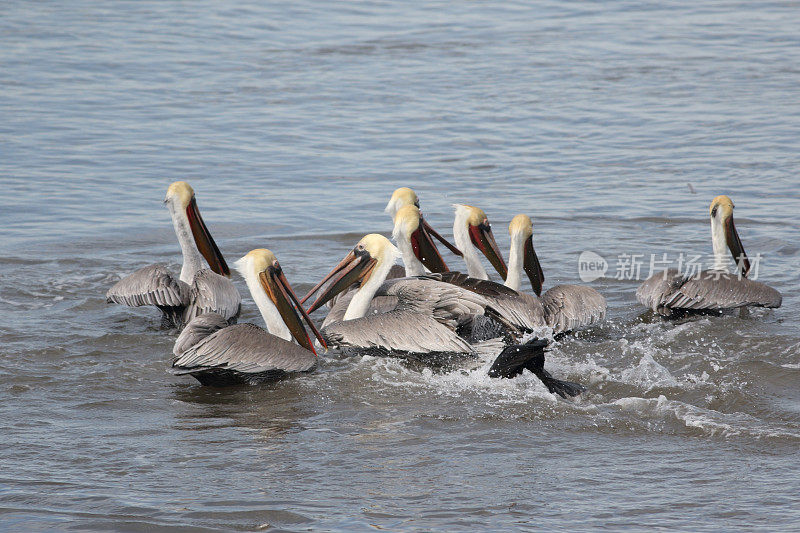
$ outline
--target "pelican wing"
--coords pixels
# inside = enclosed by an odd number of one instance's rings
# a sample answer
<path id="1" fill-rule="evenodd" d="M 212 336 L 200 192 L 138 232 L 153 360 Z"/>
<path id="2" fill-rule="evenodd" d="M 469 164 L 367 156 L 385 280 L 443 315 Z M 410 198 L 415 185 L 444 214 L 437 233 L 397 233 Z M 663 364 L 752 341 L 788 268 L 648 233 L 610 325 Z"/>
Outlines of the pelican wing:
<path id="1" fill-rule="evenodd" d="M 425 276 L 388 280 L 378 289 L 376 296 L 395 296 L 398 300 L 396 311 L 403 313 L 413 313 L 431 317 L 448 328 L 453 329 L 470 321 L 477 316 L 483 315 L 489 303 L 487 299 L 478 294 L 447 283 L 436 281 Z"/>
<path id="2" fill-rule="evenodd" d="M 488 280 L 472 278 L 465 274 L 458 272 L 447 272 L 439 274 L 434 274 L 427 277 L 457 286 L 484 297 L 497 317 L 508 326 L 522 332 L 534 330 L 545 325 L 544 311 L 541 302 L 533 296 L 515 291 L 501 284 Z"/>
<path id="3" fill-rule="evenodd" d="M 187 350 L 173 361 L 174 374 L 196 373 L 205 370 L 222 370 L 243 374 L 259 374 L 273 372 L 304 372 L 313 369 L 317 362 L 316 356 L 311 352 L 293 343 L 273 335 L 253 324 L 246 323 L 229 326 L 215 332 Z"/>
<path id="4" fill-rule="evenodd" d="M 544 309 L 544 316 L 548 326 L 552 328 L 555 334 L 561 333 L 587 326 L 600 322 L 605 316 L 607 306 L 605 298 L 593 288 L 579 285 L 557 285 L 548 290 L 540 299 Z"/>
<path id="5" fill-rule="evenodd" d="M 351 291 L 339 295 L 336 301 L 323 321 L 322 328 L 330 324 L 336 322 L 341 322 L 344 318 L 347 308 L 357 291 Z M 398 301 L 396 296 L 375 296 L 372 300 L 365 316 L 369 316 L 388 312 L 393 310 L 397 307 Z"/>
<path id="6" fill-rule="evenodd" d="M 669 314 L 669 310 L 664 306 L 686 281 L 686 277 L 676 269 L 669 269 L 654 274 L 642 283 L 638 288 L 636 292 L 636 296 L 639 302 L 645 306 L 661 314 Z"/>
<path id="7" fill-rule="evenodd" d="M 115 303 L 135 307 L 146 305 L 151 305 L 161 307 L 183 307 L 189 304 L 190 298 L 190 289 L 188 285 L 172 275 L 164 265 L 156 264 L 141 268 L 118 282 L 108 290 L 106 295 L 108 303 Z"/>
<path id="8" fill-rule="evenodd" d="M 228 321 L 219 314 L 211 312 L 212 313 L 204 313 L 191 320 L 186 326 L 176 340 L 173 350 L 174 355 L 178 357 L 197 344 L 203 339 L 209 336 L 215 332 L 228 326 Z"/>
<path id="9" fill-rule="evenodd" d="M 451 329 L 429 316 L 417 313 L 392 311 L 391 312 L 330 324 L 322 329 L 322 334 L 329 345 L 343 348 L 378 349 L 388 352 L 401 352 L 422 354 L 439 352 L 471 354 L 475 350 Z"/>
<path id="10" fill-rule="evenodd" d="M 487 302 L 483 297 L 449 284 L 422 277 L 414 277 L 389 280 L 383 283 L 376 293 L 374 301 L 379 298 L 393 298 L 397 302 L 392 310 L 342 322 L 331 323 L 324 327 L 322 333 L 329 344 L 345 348 L 378 349 L 393 352 L 419 353 L 423 354 L 440 352 L 470 354 L 476 350 L 454 331 L 458 326 L 484 313 Z"/>
<path id="11" fill-rule="evenodd" d="M 213 312 L 218 314 L 229 322 L 240 314 L 241 302 L 241 297 L 239 292 L 228 278 L 215 273 L 209 269 L 201 269 L 196 274 L 190 288 L 190 294 L 191 304 L 187 309 L 184 316 L 184 321 L 187 322 L 201 314 Z"/>
<path id="12" fill-rule="evenodd" d="M 771 308 L 781 307 L 782 299 L 781 294 L 776 290 L 762 283 L 739 277 L 735 274 L 710 272 L 706 271 L 698 277 L 693 277 L 685 282 L 664 304 L 669 309 L 714 310 L 730 309 L 748 306 L 759 306 Z"/>
<path id="13" fill-rule="evenodd" d="M 330 310 L 323 321 L 322 328 L 334 322 L 341 322 L 352 299 L 359 287 L 354 287 L 347 291 L 336 295 L 328 304 Z M 373 315 L 383 313 L 394 310 L 397 306 L 398 301 L 396 297 L 392 296 L 375 296 L 371 302 L 368 310 L 365 316 Z M 393 265 L 390 270 L 387 279 L 397 279 L 405 276 L 404 268 L 398 265 Z"/>

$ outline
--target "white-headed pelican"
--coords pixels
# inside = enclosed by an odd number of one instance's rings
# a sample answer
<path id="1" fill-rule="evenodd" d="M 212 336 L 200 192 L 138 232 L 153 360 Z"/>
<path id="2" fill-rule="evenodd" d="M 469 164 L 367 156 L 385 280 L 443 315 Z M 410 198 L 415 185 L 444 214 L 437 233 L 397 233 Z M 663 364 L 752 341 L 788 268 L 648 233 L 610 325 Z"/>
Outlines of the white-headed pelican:
<path id="1" fill-rule="evenodd" d="M 183 255 L 183 265 L 178 279 L 162 265 L 157 264 L 144 267 L 117 282 L 106 294 L 107 301 L 134 307 L 145 305 L 154 305 L 162 311 L 164 325 L 182 327 L 194 317 L 206 312 L 216 312 L 227 321 L 234 321 L 240 312 L 241 296 L 229 278 L 230 272 L 225 261 L 200 215 L 193 190 L 187 182 L 177 181 L 169 186 L 164 202 L 170 211 L 174 227 Z M 211 270 L 202 267 L 204 257 Z"/>
<path id="2" fill-rule="evenodd" d="M 721 195 L 714 198 L 709 207 L 714 264 L 712 269 L 688 276 L 676 269 L 670 269 L 653 275 L 640 285 L 636 293 L 639 302 L 663 316 L 678 316 L 693 312 L 718 312 L 751 306 L 774 308 L 780 307 L 783 299 L 778 291 L 762 283 L 747 279 L 751 266 L 734 224 L 733 214 L 734 204 L 728 196 Z M 726 246 L 737 263 L 736 273 L 732 274 L 728 271 Z"/>
<path id="3" fill-rule="evenodd" d="M 577 328 L 591 325 L 603 320 L 607 307 L 605 298 L 593 288 L 585 286 L 561 284 L 551 288 L 541 296 L 540 303 L 545 321 L 555 334 L 563 333 Z M 533 245 L 533 225 L 529 216 L 521 214 L 514 217 L 509 225 L 509 234 L 511 239 L 506 286 L 520 293 L 522 270 L 526 273 L 537 296 L 541 295 L 544 275 Z"/>
<path id="4" fill-rule="evenodd" d="M 249 323 L 226 326 L 226 321 L 216 313 L 205 313 L 192 320 L 177 339 L 174 348 L 173 373 L 179 375 L 190 374 L 204 385 L 253 384 L 275 380 L 297 373 L 310 372 L 317 364 L 316 352 L 296 310 L 294 304 L 324 347 L 325 342 L 302 307 L 287 280 L 275 255 L 267 249 L 254 249 L 233 265 L 244 277 L 251 294 L 263 317 L 267 330 Z"/>
<path id="5" fill-rule="evenodd" d="M 352 298 L 342 320 L 329 323 L 322 328 L 322 336 L 330 346 L 375 355 L 401 356 L 428 363 L 446 362 L 458 357 L 482 355 L 495 356 L 500 352 L 489 374 L 496 377 L 510 377 L 530 367 L 553 392 L 565 396 L 573 396 L 585 390 L 579 385 L 554 379 L 543 370 L 543 343 L 509 346 L 502 350 L 503 344 L 494 339 L 480 343 L 471 343 L 457 333 L 459 326 L 474 320 L 475 316 L 489 314 L 495 319 L 502 321 L 487 299 L 477 293 L 424 276 L 386 280 L 389 270 L 402 253 L 385 237 L 378 234 L 370 234 L 361 239 L 352 251 L 319 283 L 300 301 L 304 302 L 323 286 L 328 284 L 307 311 L 311 314 L 331 298 L 356 283 L 360 283 L 360 288 Z M 395 297 L 398 304 L 392 309 L 378 314 L 367 314 L 375 295 Z"/>

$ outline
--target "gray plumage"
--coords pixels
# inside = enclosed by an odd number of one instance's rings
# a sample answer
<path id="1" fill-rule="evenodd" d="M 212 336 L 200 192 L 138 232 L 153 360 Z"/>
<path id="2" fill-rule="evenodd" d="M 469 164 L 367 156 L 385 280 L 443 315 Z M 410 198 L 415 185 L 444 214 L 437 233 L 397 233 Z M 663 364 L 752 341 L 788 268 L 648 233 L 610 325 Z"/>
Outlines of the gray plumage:
<path id="1" fill-rule="evenodd" d="M 607 306 L 605 298 L 592 288 L 578 285 L 557 285 L 548 290 L 541 299 L 529 294 L 515 291 L 496 282 L 471 278 L 464 274 L 455 271 L 437 275 L 445 282 L 451 283 L 483 295 L 488 301 L 490 306 L 504 322 L 513 326 L 517 333 L 536 330 L 545 327 L 551 328 L 554 334 L 564 333 L 578 328 L 592 325 L 601 321 L 605 316 Z"/>
<path id="2" fill-rule="evenodd" d="M 397 303 L 393 309 L 382 313 L 374 314 L 351 320 L 330 323 L 323 328 L 321 333 L 329 345 L 344 348 L 354 348 L 421 355 L 435 353 L 476 354 L 475 348 L 457 334 L 456 328 L 476 315 L 483 314 L 487 303 L 481 296 L 448 284 L 428 279 L 403 278 L 386 281 L 376 293 L 376 297 L 396 297 Z"/>
<path id="3" fill-rule="evenodd" d="M 636 295 L 639 302 L 661 315 L 669 316 L 677 312 L 694 311 L 720 311 L 750 306 L 773 308 L 781 307 L 782 299 L 781 294 L 776 290 L 762 283 L 740 277 L 736 274 L 714 271 L 704 271 L 697 275 L 689 277 L 683 275 L 676 269 L 668 269 L 667 271 L 654 274 L 639 286 Z"/>
<path id="4" fill-rule="evenodd" d="M 173 353 L 177 358 L 204 339 L 215 332 L 228 326 L 228 322 L 220 315 L 213 312 L 201 314 L 190 321 L 177 338 L 173 348 Z"/>
<path id="5" fill-rule="evenodd" d="M 544 311 L 541 304 L 537 298 L 523 293 L 519 293 L 501 284 L 488 280 L 472 278 L 465 274 L 458 272 L 447 272 L 428 276 L 482 296 L 486 300 L 496 318 L 501 322 L 501 329 L 515 337 L 521 336 L 524 332 L 531 331 L 545 326 Z M 497 322 L 493 325 L 488 323 L 483 319 L 478 319 L 478 323 L 482 329 L 497 327 Z M 485 334 L 474 333 L 474 338 L 485 338 Z"/>
<path id="6" fill-rule="evenodd" d="M 328 304 L 330 309 L 323 322 L 321 327 L 325 327 L 332 323 L 342 321 L 349 305 L 353 297 L 359 289 L 359 285 L 335 296 Z M 397 298 L 393 296 L 378 296 L 373 299 L 365 316 L 373 315 L 390 311 L 394 309 L 397 305 Z M 387 276 L 387 280 L 403 278 L 405 275 L 405 269 L 398 265 L 393 265 L 390 270 Z"/>
<path id="7" fill-rule="evenodd" d="M 543 308 L 545 321 L 555 334 L 563 333 L 598 323 L 605 318 L 607 306 L 605 298 L 593 288 L 580 285 L 558 285 L 549 289 L 540 299 L 540 304 Z"/>
<path id="8" fill-rule="evenodd" d="M 190 290 L 191 301 L 184 314 L 184 323 L 188 323 L 191 319 L 204 313 L 214 312 L 220 315 L 229 322 L 239 316 L 241 305 L 241 295 L 231 281 L 226 277 L 219 275 L 208 269 L 201 269 L 195 275 Z"/>
<path id="9" fill-rule="evenodd" d="M 119 281 L 107 291 L 106 297 L 108 302 L 135 307 L 146 305 L 156 306 L 162 311 L 165 320 L 168 324 L 181 327 L 197 316 L 205 312 L 217 312 L 230 322 L 235 320 L 240 311 L 241 299 L 239 292 L 228 278 L 219 275 L 208 269 L 202 269 L 197 272 L 191 285 L 184 282 L 170 272 L 164 265 L 154 264 L 140 269 Z"/>
<path id="10" fill-rule="evenodd" d="M 189 300 L 190 287 L 182 282 L 166 269 L 165 265 L 155 264 L 140 269 L 122 279 L 108 290 L 106 296 L 109 303 L 115 303 L 135 307 L 146 305 L 153 305 L 159 307 L 178 307 L 186 306 Z"/>
<path id="11" fill-rule="evenodd" d="M 229 326 L 216 331 L 185 351 L 172 362 L 173 373 L 177 375 L 191 374 L 203 384 L 253 383 L 273 380 L 295 373 L 313 371 L 318 361 L 314 353 L 294 343 L 276 336 L 253 324 L 247 323 Z M 198 327 L 198 331 L 207 326 L 214 327 L 213 320 L 209 320 Z M 204 319 L 204 315 L 195 320 Z"/>

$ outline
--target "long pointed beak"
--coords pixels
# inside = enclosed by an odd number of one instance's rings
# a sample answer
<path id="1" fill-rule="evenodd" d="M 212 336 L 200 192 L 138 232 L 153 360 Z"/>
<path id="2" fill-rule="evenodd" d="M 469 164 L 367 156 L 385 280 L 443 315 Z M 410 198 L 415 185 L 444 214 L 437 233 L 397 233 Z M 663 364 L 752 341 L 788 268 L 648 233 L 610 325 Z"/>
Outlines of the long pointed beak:
<path id="1" fill-rule="evenodd" d="M 474 245 L 478 247 L 487 258 L 504 280 L 507 278 L 507 267 L 498 248 L 497 244 L 487 220 L 484 220 L 484 222 L 476 226 L 470 225 L 469 228 L 470 237 Z"/>
<path id="2" fill-rule="evenodd" d="M 524 254 L 523 266 L 528 276 L 534 292 L 537 296 L 541 295 L 542 288 L 544 280 L 544 276 L 543 271 L 539 262 L 538 257 L 533 246 L 532 237 L 530 237 L 525 241 L 524 248 Z"/>
<path id="3" fill-rule="evenodd" d="M 737 231 L 734 224 L 733 216 L 731 214 L 724 222 L 726 242 L 737 264 L 737 269 L 743 277 L 747 276 L 751 266 Z"/>
<path id="4" fill-rule="evenodd" d="M 335 277 L 334 281 L 322 292 L 306 312 L 311 313 L 326 303 L 335 296 L 359 281 L 363 282 L 368 280 L 377 262 L 365 249 L 358 251 L 352 251 L 321 281 L 300 301 L 301 305 L 330 280 Z"/>
<path id="5" fill-rule="evenodd" d="M 452 244 L 445 238 L 433 229 L 421 216 L 421 221 L 425 231 L 438 240 L 453 253 L 459 257 L 463 257 L 463 253 L 454 245 Z"/>
<path id="6" fill-rule="evenodd" d="M 270 266 L 266 272 L 262 272 L 259 277 L 263 288 L 278 310 L 292 335 L 300 345 L 316 354 L 316 352 L 296 310 L 300 311 L 301 315 L 312 330 L 322 346 L 327 349 L 327 345 L 310 318 L 300 304 L 296 295 L 281 270 Z"/>
<path id="7" fill-rule="evenodd" d="M 430 272 L 437 273 L 447 272 L 450 271 L 439 253 L 437 248 L 426 228 L 423 221 L 415 232 L 411 234 L 410 238 L 413 250 L 416 256 Z"/>
<path id="8" fill-rule="evenodd" d="M 197 247 L 208 263 L 210 268 L 216 273 L 225 276 L 230 276 L 230 271 L 221 253 L 211 235 L 201 216 L 195 200 L 193 197 L 186 209 L 187 218 Z"/>

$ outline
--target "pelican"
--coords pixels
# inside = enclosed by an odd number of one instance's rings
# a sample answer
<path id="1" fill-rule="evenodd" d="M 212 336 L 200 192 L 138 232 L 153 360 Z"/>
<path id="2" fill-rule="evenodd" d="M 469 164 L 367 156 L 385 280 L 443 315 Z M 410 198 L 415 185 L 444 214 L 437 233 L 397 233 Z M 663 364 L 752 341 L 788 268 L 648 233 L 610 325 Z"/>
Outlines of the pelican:
<path id="1" fill-rule="evenodd" d="M 342 321 L 326 324 L 321 331 L 322 338 L 330 345 L 344 350 L 381 356 L 398 355 L 426 362 L 448 361 L 454 358 L 496 354 L 502 349 L 489 374 L 495 377 L 511 377 L 526 367 L 534 370 L 551 391 L 563 396 L 573 396 L 585 390 L 578 384 L 556 380 L 543 370 L 543 344 L 509 346 L 503 349 L 497 338 L 481 343 L 472 343 L 457 334 L 457 328 L 477 315 L 489 314 L 500 320 L 487 300 L 482 296 L 454 285 L 423 277 L 417 277 L 386 280 L 391 267 L 402 254 L 385 236 L 371 233 L 362 239 L 333 270 L 302 299 L 302 304 L 325 284 L 332 281 L 308 309 L 309 314 L 322 306 L 332 297 L 359 281 L 360 287 L 349 304 Z M 393 309 L 377 314 L 366 314 L 375 295 L 396 297 L 397 303 Z"/>
<path id="2" fill-rule="evenodd" d="M 507 267 L 497 246 L 488 218 L 482 209 L 472 206 L 460 204 L 454 204 L 455 212 L 453 231 L 456 247 L 462 251 L 468 274 L 472 278 L 488 280 L 489 276 L 482 264 L 477 253 L 479 249 L 505 281 L 507 274 Z"/>
<path id="3" fill-rule="evenodd" d="M 450 271 L 439 253 L 431 236 L 436 238 L 457 255 L 461 256 L 461 252 L 428 224 L 419 211 L 419 201 L 417 195 L 411 188 L 402 187 L 395 190 L 386 207 L 385 211 L 395 219 L 399 209 L 411 206 L 419 212 L 418 222 L 415 227 L 408 245 L 421 250 L 418 269 L 415 264 L 410 270 L 408 261 L 404 268 L 394 264 L 386 279 L 393 279 L 408 276 L 422 275 L 427 272 L 441 273 Z M 327 303 L 330 309 L 323 322 L 323 327 L 333 322 L 338 322 L 342 320 L 346 311 L 355 292 L 355 287 L 336 296 Z M 397 303 L 396 298 L 387 296 L 377 296 L 371 303 L 367 313 L 372 314 L 381 313 L 394 309 Z M 406 255 L 404 250 L 403 256 L 405 260 Z"/>
<path id="4" fill-rule="evenodd" d="M 259 309 L 268 330 L 249 323 L 228 326 L 226 320 L 217 313 L 205 313 L 192 320 L 177 339 L 173 350 L 176 357 L 172 364 L 172 372 L 177 375 L 189 374 L 205 385 L 224 385 L 241 383 L 254 384 L 272 381 L 294 374 L 308 372 L 317 366 L 317 354 L 293 306 L 293 302 L 324 347 L 325 342 L 302 307 L 287 280 L 275 255 L 268 249 L 255 249 L 233 264 L 244 278 L 252 297 Z"/>
<path id="5" fill-rule="evenodd" d="M 170 211 L 174 227 L 183 255 L 183 265 L 178 279 L 162 265 L 158 264 L 143 267 L 118 282 L 106 292 L 107 301 L 134 307 L 145 305 L 154 305 L 162 311 L 164 326 L 176 326 L 180 328 L 193 318 L 205 312 L 215 312 L 230 322 L 234 322 L 240 311 L 241 298 L 239 292 L 228 278 L 230 273 L 226 263 L 200 215 L 193 190 L 187 182 L 177 181 L 169 186 L 164 202 Z M 204 257 L 212 270 L 202 267 Z"/>
<path id="6" fill-rule="evenodd" d="M 540 295 L 544 276 L 532 243 L 532 223 L 529 217 L 521 214 L 513 219 L 509 227 L 511 246 L 505 286 L 485 279 L 481 280 L 455 272 L 448 272 L 435 277 L 440 280 L 480 294 L 486 298 L 495 312 L 502 317 L 502 321 L 487 321 L 485 316 L 479 316 L 471 323 L 472 331 L 462 330 L 461 333 L 474 340 L 510 333 L 510 341 L 518 340 L 520 333 L 533 331 L 539 334 L 560 334 L 581 326 L 591 325 L 604 317 L 606 308 L 605 299 L 592 288 L 572 285 L 559 285 L 548 290 L 542 298 L 520 292 L 521 274 L 523 268 L 529 276 L 536 295 Z M 393 235 L 405 261 L 407 275 L 419 275 L 421 271 L 420 254 L 438 252 L 411 245 L 410 237 L 417 230 L 419 214 L 415 206 L 407 205 L 397 211 Z M 497 254 L 494 263 L 505 266 L 495 244 L 490 244 L 494 239 L 484 213 L 476 207 L 460 206 L 471 211 L 464 218 L 466 233 L 476 235 L 475 242 L 487 242 L 480 251 Z M 474 265 L 473 272 L 478 275 L 487 275 L 480 264 L 472 238 L 464 237 L 463 249 Z M 481 224 L 488 229 L 479 230 Z M 470 217 L 475 223 L 469 225 Z M 480 231 L 486 231 L 485 236 L 481 235 Z M 477 267 L 482 272 L 474 272 Z"/>
<path id="7" fill-rule="evenodd" d="M 420 205 L 419 200 L 416 194 L 412 189 L 406 187 L 402 187 L 395 190 L 385 208 L 385 212 L 389 214 L 394 221 L 398 210 L 407 205 L 412 205 L 420 210 Z M 430 241 L 430 235 L 438 240 L 453 253 L 460 257 L 463 255 L 459 248 L 453 245 L 431 227 L 425 220 L 420 211 L 420 223 L 421 239 Z M 427 259 L 422 263 L 432 272 L 441 272 L 448 271 L 447 267 L 439 255 L 440 263 L 436 263 L 431 266 L 426 263 Z"/>
<path id="8" fill-rule="evenodd" d="M 435 358 L 444 354 L 475 355 L 476 349 L 455 332 L 458 323 L 476 314 L 483 314 L 486 302 L 482 297 L 441 282 L 414 278 L 400 278 L 385 282 L 392 266 L 401 256 L 400 252 L 384 235 L 370 234 L 360 240 L 350 253 L 319 283 L 300 302 L 304 302 L 328 281 L 333 280 L 308 309 L 309 314 L 319 308 L 332 297 L 359 281 L 360 287 L 351 300 L 341 321 L 325 324 L 320 332 L 329 345 L 346 349 L 352 348 L 384 355 L 394 352 L 422 358 Z M 391 310 L 376 314 L 366 314 L 375 295 L 397 297 L 397 303 Z"/>
<path id="9" fill-rule="evenodd" d="M 508 342 L 515 342 L 526 332 L 534 331 L 546 326 L 541 306 L 535 298 L 528 297 L 490 280 L 480 264 L 475 247 L 471 242 L 462 243 L 465 260 L 480 266 L 484 277 L 478 278 L 456 272 L 445 272 L 429 276 L 433 279 L 456 286 L 464 290 L 478 294 L 489 302 L 491 307 L 501 320 L 480 314 L 462 325 L 459 332 L 473 341 L 505 336 Z M 407 276 L 420 276 L 426 274 L 423 264 L 427 258 L 430 264 L 441 258 L 433 242 L 424 239 L 424 228 L 419 210 L 416 206 L 408 204 L 398 209 L 394 221 L 393 236 L 401 253 Z M 468 228 L 465 221 L 464 231 L 474 233 L 476 242 L 487 243 L 480 249 L 489 257 L 495 257 L 493 263 L 505 267 L 484 213 L 477 208 L 468 208 L 474 210 L 478 223 L 473 230 Z"/>
<path id="10" fill-rule="evenodd" d="M 733 217 L 734 204 L 728 196 L 721 195 L 714 198 L 709 208 L 714 259 L 714 268 L 688 277 L 677 269 L 669 269 L 653 275 L 640 285 L 636 294 L 638 301 L 662 316 L 673 317 L 695 312 L 716 312 L 752 306 L 776 308 L 781 306 L 782 298 L 778 291 L 762 283 L 746 279 L 751 266 L 735 227 Z M 725 249 L 727 245 L 736 263 L 736 273 L 732 274 L 728 271 Z"/>
<path id="11" fill-rule="evenodd" d="M 541 296 L 539 301 L 546 324 L 552 329 L 554 334 L 564 333 L 577 328 L 588 326 L 603 320 L 607 307 L 605 298 L 594 289 L 586 286 L 561 284 L 553 287 L 541 295 L 544 274 L 533 246 L 533 227 L 531 219 L 527 215 L 519 214 L 512 219 L 508 228 L 511 241 L 509 254 L 508 269 L 505 286 L 520 293 L 522 270 L 526 272 L 536 296 Z"/>

